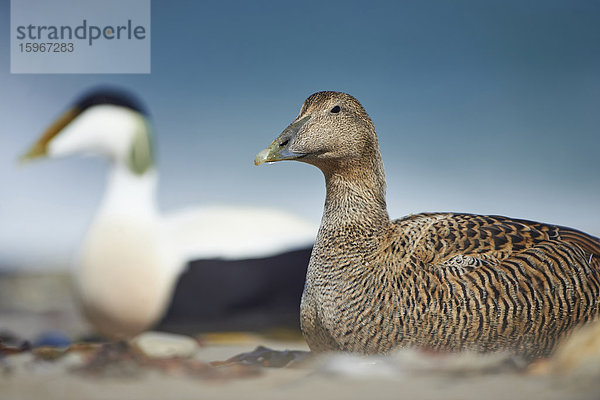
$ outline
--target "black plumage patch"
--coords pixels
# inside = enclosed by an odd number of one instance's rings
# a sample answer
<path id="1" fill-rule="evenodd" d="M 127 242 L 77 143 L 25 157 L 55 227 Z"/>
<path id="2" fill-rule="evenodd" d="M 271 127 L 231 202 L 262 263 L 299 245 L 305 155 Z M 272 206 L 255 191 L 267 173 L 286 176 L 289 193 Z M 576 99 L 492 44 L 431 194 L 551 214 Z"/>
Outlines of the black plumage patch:
<path id="1" fill-rule="evenodd" d="M 82 112 L 91 107 L 98 105 L 113 105 L 128 108 L 147 116 L 150 114 L 140 100 L 131 93 L 123 90 L 110 87 L 99 87 L 89 91 L 82 96 L 76 101 L 75 106 Z"/>

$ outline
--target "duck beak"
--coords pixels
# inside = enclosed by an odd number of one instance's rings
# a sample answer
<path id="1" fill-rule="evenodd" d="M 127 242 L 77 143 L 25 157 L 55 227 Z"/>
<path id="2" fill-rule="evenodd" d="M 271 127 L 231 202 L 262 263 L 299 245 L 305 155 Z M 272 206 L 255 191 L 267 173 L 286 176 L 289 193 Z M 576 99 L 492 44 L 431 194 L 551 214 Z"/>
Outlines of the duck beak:
<path id="1" fill-rule="evenodd" d="M 307 155 L 306 153 L 300 153 L 292 151 L 289 148 L 294 138 L 304 125 L 310 120 L 311 116 L 307 115 L 289 125 L 271 144 L 271 145 L 257 154 L 254 161 L 255 165 L 260 165 L 266 162 L 272 162 L 286 160 L 293 160 L 301 158 Z"/>
<path id="2" fill-rule="evenodd" d="M 81 113 L 77 108 L 71 108 L 64 113 L 49 126 L 46 130 L 30 148 L 30 149 L 19 158 L 19 162 L 26 162 L 35 159 L 47 156 L 48 150 L 48 146 L 52 139 L 58 135 L 61 131 L 63 129 Z"/>

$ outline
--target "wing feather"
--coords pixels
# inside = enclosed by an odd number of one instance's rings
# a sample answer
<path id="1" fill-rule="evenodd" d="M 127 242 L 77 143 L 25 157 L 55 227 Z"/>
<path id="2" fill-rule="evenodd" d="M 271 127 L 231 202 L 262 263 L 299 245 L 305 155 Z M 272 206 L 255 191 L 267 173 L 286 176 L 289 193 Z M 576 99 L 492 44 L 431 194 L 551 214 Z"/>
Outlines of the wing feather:
<path id="1" fill-rule="evenodd" d="M 430 266 L 439 269 L 449 269 L 448 273 L 459 275 L 483 266 L 489 267 L 499 265 L 509 259 L 521 254 L 554 253 L 556 248 L 563 249 L 569 254 L 574 252 L 588 260 L 587 265 L 600 270 L 600 239 L 570 228 L 520 219 L 514 219 L 501 216 L 488 216 L 469 214 L 443 213 L 428 213 L 409 216 L 394 222 L 405 232 L 407 224 L 420 235 L 421 260 Z"/>

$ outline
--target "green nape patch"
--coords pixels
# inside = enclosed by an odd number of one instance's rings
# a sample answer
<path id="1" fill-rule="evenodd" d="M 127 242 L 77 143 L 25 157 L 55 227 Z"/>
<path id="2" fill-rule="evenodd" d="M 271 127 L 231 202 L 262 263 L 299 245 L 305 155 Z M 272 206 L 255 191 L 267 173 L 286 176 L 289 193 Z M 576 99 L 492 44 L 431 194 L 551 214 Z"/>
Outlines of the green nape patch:
<path id="1" fill-rule="evenodd" d="M 129 160 L 129 166 L 132 171 L 137 174 L 140 175 L 144 174 L 148 169 L 152 167 L 154 163 L 153 150 L 151 136 L 151 129 L 149 124 L 140 117 L 140 124 L 134 136 Z"/>

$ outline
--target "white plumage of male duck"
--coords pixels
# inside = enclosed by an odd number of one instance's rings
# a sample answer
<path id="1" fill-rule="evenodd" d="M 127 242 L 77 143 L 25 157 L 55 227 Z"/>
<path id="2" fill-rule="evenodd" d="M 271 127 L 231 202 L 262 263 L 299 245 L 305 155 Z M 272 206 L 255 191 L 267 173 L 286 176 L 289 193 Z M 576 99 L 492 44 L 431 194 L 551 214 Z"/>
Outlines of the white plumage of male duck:
<path id="1" fill-rule="evenodd" d="M 218 258 L 229 259 L 249 259 L 279 254 L 285 251 L 309 247 L 314 241 L 316 230 L 314 225 L 285 212 L 256 208 L 241 208 L 218 206 L 187 210 L 170 215 L 161 215 L 156 200 L 157 179 L 158 175 L 154 163 L 151 128 L 147 113 L 138 101 L 128 93 L 113 89 L 97 89 L 86 94 L 52 124 L 22 158 L 26 160 L 44 157 L 56 158 L 77 154 L 92 154 L 108 159 L 110 167 L 105 193 L 81 246 L 73 271 L 74 285 L 85 316 L 98 333 L 114 339 L 126 339 L 151 328 L 163 315 L 170 301 L 178 278 L 190 260 Z M 267 231 L 256 227 L 270 226 Z"/>

